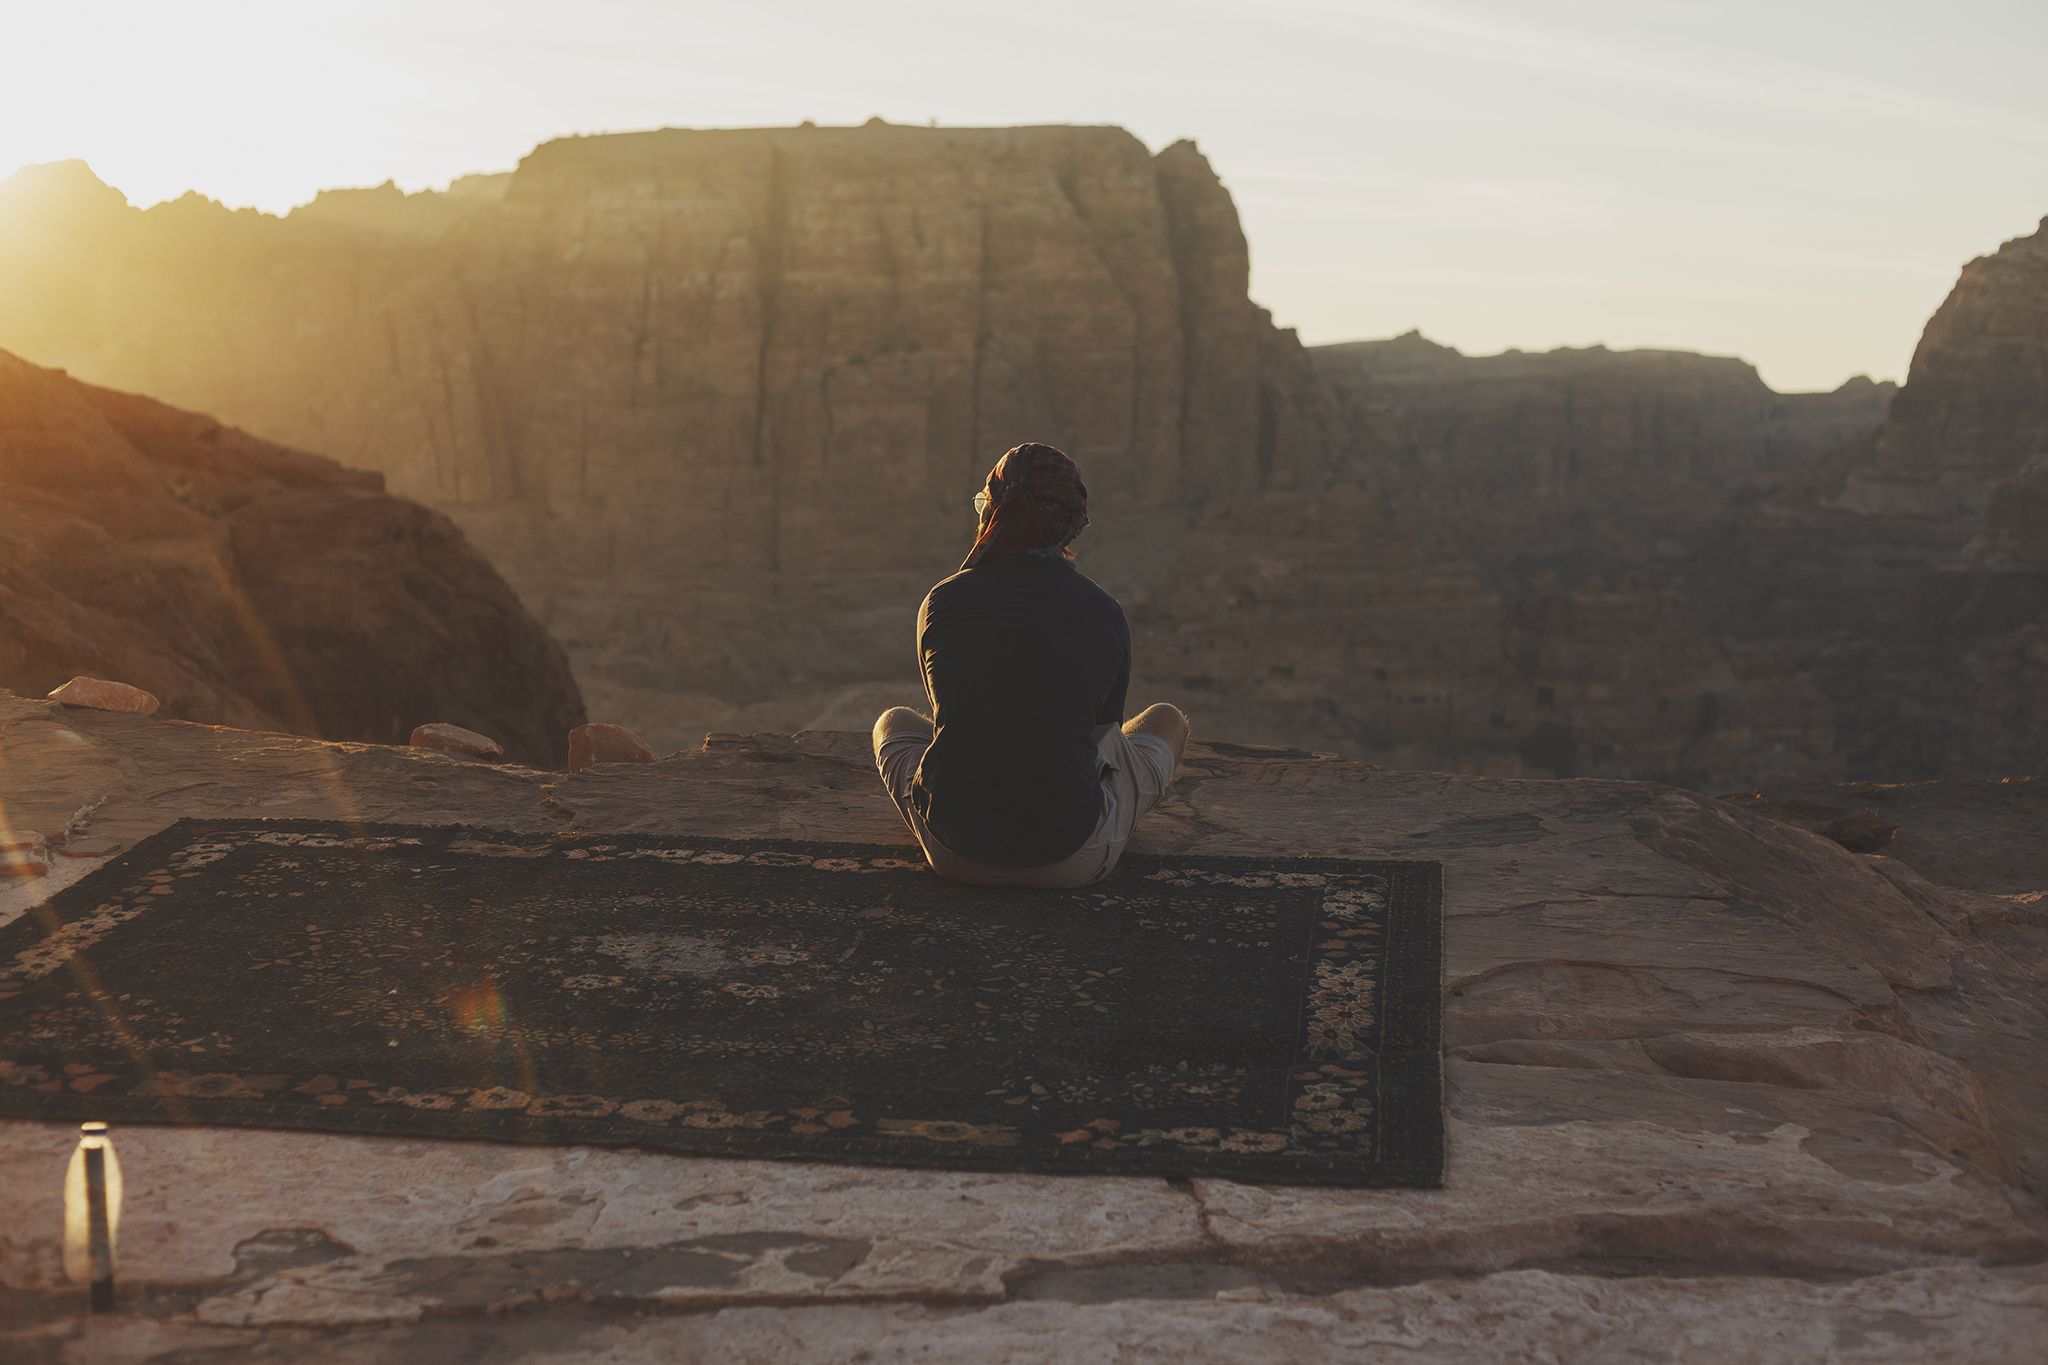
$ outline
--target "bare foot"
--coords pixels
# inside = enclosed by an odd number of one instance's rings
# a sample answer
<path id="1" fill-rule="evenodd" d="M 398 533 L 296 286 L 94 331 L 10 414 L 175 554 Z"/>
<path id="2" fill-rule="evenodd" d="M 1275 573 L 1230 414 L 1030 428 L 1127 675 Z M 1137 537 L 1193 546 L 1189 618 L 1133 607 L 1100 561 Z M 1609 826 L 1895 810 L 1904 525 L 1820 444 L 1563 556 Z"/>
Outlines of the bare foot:
<path id="1" fill-rule="evenodd" d="M 872 746 L 877 755 L 888 740 L 899 735 L 910 734 L 930 735 L 933 731 L 933 722 L 911 708 L 897 706 L 885 710 L 877 720 L 871 732 Z"/>
<path id="2" fill-rule="evenodd" d="M 1177 707 L 1168 703 L 1155 703 L 1124 724 L 1123 730 L 1126 735 L 1146 734 L 1162 740 L 1172 750 L 1176 765 L 1180 764 L 1190 733 L 1189 718 Z"/>

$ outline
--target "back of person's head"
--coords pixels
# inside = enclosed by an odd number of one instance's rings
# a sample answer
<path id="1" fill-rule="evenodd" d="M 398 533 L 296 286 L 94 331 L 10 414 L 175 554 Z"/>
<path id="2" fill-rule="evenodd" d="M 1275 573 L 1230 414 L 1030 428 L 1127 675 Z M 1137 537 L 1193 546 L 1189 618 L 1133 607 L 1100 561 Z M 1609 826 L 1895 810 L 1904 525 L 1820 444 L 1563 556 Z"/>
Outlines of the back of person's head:
<path id="1" fill-rule="evenodd" d="M 1072 543 L 1089 524 L 1087 487 L 1075 462 L 1062 451 L 1046 443 L 1026 442 L 1008 449 L 991 470 L 982 488 L 985 507 L 976 543 L 962 567 L 970 568 L 989 559 L 1021 555 L 1061 555 L 1072 559 Z"/>

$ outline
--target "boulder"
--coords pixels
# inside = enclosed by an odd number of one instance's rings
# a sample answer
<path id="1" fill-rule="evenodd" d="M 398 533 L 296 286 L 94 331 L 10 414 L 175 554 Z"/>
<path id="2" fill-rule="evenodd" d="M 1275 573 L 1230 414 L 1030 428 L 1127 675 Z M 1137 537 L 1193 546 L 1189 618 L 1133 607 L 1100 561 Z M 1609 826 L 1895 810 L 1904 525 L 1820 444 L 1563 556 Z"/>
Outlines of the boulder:
<path id="1" fill-rule="evenodd" d="M 131 712 L 147 716 L 156 713 L 160 706 L 159 698 L 148 691 L 123 683 L 82 676 L 76 676 L 48 693 L 49 698 L 64 704 L 102 710 Z"/>
<path id="2" fill-rule="evenodd" d="M 581 698 L 562 650 L 447 517 L 382 490 L 382 477 L 257 439 L 201 414 L 87 384 L 0 351 L 0 688 L 36 696 L 71 677 L 52 697 L 74 705 L 154 712 L 182 720 L 390 744 L 404 744 L 412 718 L 425 714 L 488 727 L 524 763 L 560 765 L 565 731 L 585 718 Z M 0 267 L 0 292 L 13 303 L 13 282 Z"/>
<path id="3" fill-rule="evenodd" d="M 656 761 L 657 756 L 641 737 L 629 728 L 620 725 L 594 722 L 578 726 L 568 734 L 568 767 L 571 772 L 579 772 L 596 764 L 611 763 L 650 763 Z"/>
<path id="4" fill-rule="evenodd" d="M 436 722 L 419 725 L 412 730 L 409 742 L 412 747 L 432 749 L 471 758 L 494 760 L 504 757 L 504 747 L 488 736 L 451 723 Z"/>

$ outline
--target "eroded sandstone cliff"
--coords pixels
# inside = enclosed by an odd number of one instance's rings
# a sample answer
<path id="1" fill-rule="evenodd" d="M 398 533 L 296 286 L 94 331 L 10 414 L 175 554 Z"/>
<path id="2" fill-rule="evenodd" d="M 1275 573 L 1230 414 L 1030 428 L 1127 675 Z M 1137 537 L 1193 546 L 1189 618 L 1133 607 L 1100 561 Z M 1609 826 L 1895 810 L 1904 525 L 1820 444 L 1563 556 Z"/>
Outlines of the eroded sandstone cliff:
<path id="1" fill-rule="evenodd" d="M 2048 651 L 2048 577 L 2039 555 L 2042 452 L 2048 441 L 2048 230 L 1971 263 L 1926 331 L 1904 389 L 1854 380 L 1832 394 L 1775 395 L 1741 362 L 1674 353 L 1589 350 L 1467 358 L 1416 336 L 1316 349 L 1312 354 L 1341 397 L 1356 466 L 1383 497 L 1392 521 L 1450 559 L 1473 563 L 1499 617 L 1464 640 L 1458 699 L 1422 684 L 1409 693 L 1424 710 L 1393 733 L 1455 733 L 1423 756 L 1504 771 L 1518 757 L 1542 771 L 1647 775 L 1710 787 L 1832 775 L 1888 779 L 2040 772 L 2048 763 L 2048 711 L 2037 698 Z M 1374 709 L 1354 702 L 1336 713 L 1362 719 Z"/>
<path id="2" fill-rule="evenodd" d="M 1339 396 L 1347 432 L 1377 482 L 1412 521 L 1446 545 L 1496 568 L 1544 563 L 1581 574 L 1608 566 L 1646 567 L 1680 561 L 1720 528 L 1735 489 L 1762 476 L 1802 470 L 1823 453 L 1881 423 L 1896 386 L 1854 379 L 1833 393 L 1779 394 L 1765 385 L 1753 367 L 1735 358 L 1656 350 L 1612 351 L 1602 347 L 1468 357 L 1412 332 L 1396 339 L 1315 347 L 1311 359 Z"/>
<path id="3" fill-rule="evenodd" d="M 75 163 L 27 172 L 0 189 L 0 344 L 186 402 L 370 468 L 456 517 L 565 643 L 595 709 L 673 748 L 707 729 L 855 725 L 917 693 L 907 626 L 919 595 L 965 551 L 968 496 L 998 450 L 1028 436 L 1068 445 L 1087 468 L 1098 505 L 1082 563 L 1129 606 L 1140 638 L 1135 697 L 1173 696 L 1216 729 L 1426 766 L 1494 772 L 1653 777 L 1717 790 L 1779 779 L 2019 772 L 2048 765 L 2048 729 L 2029 681 L 2048 657 L 2044 580 L 2025 514 L 2048 413 L 2041 239 L 2025 239 L 1970 267 L 1926 335 L 1906 390 L 1855 380 L 1831 394 L 1777 395 L 1737 359 L 1605 348 L 1467 358 L 1416 336 L 1305 351 L 1246 297 L 1247 246 L 1228 192 L 1191 143 L 1153 154 L 1114 128 L 940 130 L 873 126 L 654 133 L 553 141 L 511 173 L 411 197 L 390 188 L 330 193 L 281 220 L 189 198 L 138 212 Z"/>
<path id="4" fill-rule="evenodd" d="M 205 416 L 88 385 L 0 352 L 0 685 L 38 695 L 79 673 L 120 679 L 158 694 L 168 716 L 335 738 L 399 743 L 418 722 L 447 718 L 488 731 L 530 762 L 556 762 L 583 706 L 562 651 L 445 515 L 383 492 L 382 478 L 252 438 Z"/>
<path id="5" fill-rule="evenodd" d="M 2048 711 L 2039 684 L 2048 666 L 2048 566 L 2041 557 L 2044 454 L 2048 454 L 2048 221 L 2040 230 L 1969 264 L 1924 334 L 1907 380 L 1880 429 L 1844 444 L 1810 466 L 1748 490 L 1713 557 L 1713 575 L 1697 574 L 1700 601 L 1716 627 L 1758 651 L 1774 671 L 1814 678 L 1834 700 L 1839 749 L 1855 775 L 1901 778 L 2048 771 Z"/>
<path id="6" fill-rule="evenodd" d="M 1288 736 L 1295 744 L 1411 767 L 1543 776 L 1641 775 L 1711 789 L 1768 779 L 1838 774 L 1832 713 L 1824 695 L 1801 679 L 1764 677 L 1702 621 L 1697 603 L 1653 571 L 1623 564 L 1576 576 L 1549 566 L 1494 571 L 1478 554 L 1434 543 L 1380 494 L 1346 487 L 1317 495 L 1272 495 L 1212 513 L 1181 545 L 1157 590 L 1129 599 L 1144 687 L 1183 702 L 1201 731 Z"/>
<path id="7" fill-rule="evenodd" d="M 1858 512 L 1918 517 L 1941 526 L 1950 542 L 1995 505 L 1997 488 L 2048 447 L 2048 218 L 2032 234 L 2005 242 L 1996 252 L 1970 262 L 1924 332 L 1902 390 L 1876 443 L 1834 469 L 1833 501 Z"/>
<path id="8" fill-rule="evenodd" d="M 1818 683 L 1758 668 L 1743 647 L 1709 622 L 1687 573 L 1726 526 L 1739 490 L 1768 472 L 1805 469 L 1832 446 L 1879 423 L 1892 386 L 1853 382 L 1834 394 L 1777 395 L 1741 361 L 1676 352 L 1580 350 L 1470 358 L 1416 335 L 1317 348 L 1310 353 L 1339 405 L 1346 487 L 1310 496 L 1268 494 L 1205 517 L 1141 612 L 1142 658 L 1207 725 L 1410 765 L 1509 773 L 1646 776 L 1705 787 L 1840 772 L 1834 709 Z"/>
<path id="9" fill-rule="evenodd" d="M 94 379 L 148 391 L 387 475 L 394 489 L 448 510 L 565 641 L 607 712 L 678 739 L 752 700 L 781 696 L 785 710 L 820 705 L 850 683 L 912 677 L 904 624 L 925 586 L 958 563 L 970 496 L 1001 449 L 1026 438 L 1074 449 L 1137 576 L 1199 506 L 1263 489 L 1318 486 L 1332 453 L 1325 403 L 1300 347 L 1247 299 L 1248 251 L 1227 194 L 1192 143 L 1151 154 L 1131 135 L 1108 128 L 940 129 L 867 127 L 672 132 L 566 139 L 541 146 L 509 178 L 411 198 L 389 189 L 328 196 L 280 221 L 191 198 L 137 212 L 75 163 L 25 172 L 0 193 L 0 274 L 20 303 L 0 313 L 0 341 Z"/>

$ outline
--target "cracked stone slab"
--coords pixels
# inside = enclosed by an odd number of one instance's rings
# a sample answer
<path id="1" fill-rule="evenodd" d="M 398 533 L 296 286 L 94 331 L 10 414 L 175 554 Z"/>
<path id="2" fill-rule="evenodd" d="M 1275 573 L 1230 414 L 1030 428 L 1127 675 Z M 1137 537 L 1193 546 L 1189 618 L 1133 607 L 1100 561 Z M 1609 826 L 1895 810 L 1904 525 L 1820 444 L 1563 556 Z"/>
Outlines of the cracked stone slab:
<path id="1" fill-rule="evenodd" d="M 1741 1092 L 1762 1087 L 1715 1087 L 1722 1112 L 1675 1108 L 1661 1121 L 1628 1118 L 1626 1100 L 1581 1119 L 1522 1122 L 1496 1111 L 1453 1122 L 1450 1135 L 1466 1158 L 1459 1176 L 1426 1201 L 1414 1191 L 1388 1191 L 1368 1200 L 1343 1190 L 1317 1200 L 1300 1189 L 1196 1180 L 1208 1228 L 1219 1242 L 1259 1264 L 1347 1263 L 1361 1278 L 1435 1268 L 1444 1272 L 1561 1263 L 1684 1267 L 1709 1272 L 1768 1269 L 1789 1274 L 1863 1273 L 1933 1262 L 2040 1259 L 2048 1250 L 2038 1214 L 2012 1208 L 2007 1188 L 1880 1121 L 1863 1123 L 1814 1105 L 1806 1116 L 1821 1129 L 1786 1121 Z M 1542 1100 L 1566 1110 L 1573 1092 L 1565 1089 Z"/>
<path id="2" fill-rule="evenodd" d="M 200 1303 L 200 1320 L 231 1324 L 320 1321 L 324 1304 L 359 1320 L 369 1299 L 388 1305 L 393 1316 L 489 1308 L 574 1294 L 647 1303 L 911 1295 L 969 1300 L 1000 1298 L 1004 1274 L 1048 1253 L 1079 1261 L 1184 1251 L 1202 1241 L 1192 1201 L 1157 1179 L 1006 1175 L 682 1157 L 609 1148 L 544 1148 L 251 1130 L 186 1129 L 127 1125 L 116 1136 L 129 1188 L 120 1249 L 124 1279 L 222 1292 Z M 50 1230 L 61 1222 L 60 1179 L 76 1130 L 65 1124 L 0 1122 L 0 1182 L 15 1217 L 0 1235 L 0 1282 L 14 1289 L 59 1290 L 63 1280 Z M 260 1254 L 264 1245 L 316 1237 L 331 1253 L 273 1265 Z"/>

